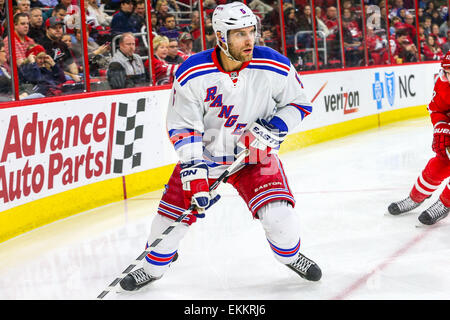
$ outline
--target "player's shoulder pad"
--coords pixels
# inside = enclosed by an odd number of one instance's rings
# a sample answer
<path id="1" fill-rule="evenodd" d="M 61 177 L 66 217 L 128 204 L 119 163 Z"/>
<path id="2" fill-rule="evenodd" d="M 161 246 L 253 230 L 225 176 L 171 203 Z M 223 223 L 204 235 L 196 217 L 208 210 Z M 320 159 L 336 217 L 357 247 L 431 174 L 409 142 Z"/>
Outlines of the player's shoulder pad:
<path id="1" fill-rule="evenodd" d="M 255 46 L 253 54 L 253 58 L 248 67 L 248 68 L 253 69 L 257 69 L 262 70 L 265 72 L 274 72 L 280 75 L 284 76 L 288 76 L 290 70 L 291 64 L 289 59 L 271 48 L 265 47 Z"/>
<path id="2" fill-rule="evenodd" d="M 175 74 L 176 79 L 182 86 L 189 80 L 198 76 L 209 73 L 218 71 L 212 59 L 212 51 L 215 49 L 210 49 L 195 54 L 191 56 L 182 63 L 178 68 Z"/>
<path id="3" fill-rule="evenodd" d="M 256 59 L 266 59 L 275 61 L 283 64 L 289 67 L 290 67 L 291 63 L 289 59 L 285 56 L 273 49 L 269 47 L 257 46 L 255 46 L 253 54 L 253 58 Z"/>

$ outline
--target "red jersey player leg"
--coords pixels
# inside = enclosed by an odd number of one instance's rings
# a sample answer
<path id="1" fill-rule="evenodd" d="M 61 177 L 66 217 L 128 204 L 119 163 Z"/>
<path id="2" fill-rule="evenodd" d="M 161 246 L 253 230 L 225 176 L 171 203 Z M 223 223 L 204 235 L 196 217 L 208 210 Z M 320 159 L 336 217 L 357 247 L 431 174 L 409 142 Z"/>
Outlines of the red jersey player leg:
<path id="1" fill-rule="evenodd" d="M 447 149 L 450 148 L 450 77 L 450 50 L 445 56 L 441 64 L 442 68 L 440 76 L 436 81 L 432 99 L 428 106 L 434 129 L 432 148 L 437 155 L 430 160 L 418 178 L 409 195 L 406 199 L 393 203 L 387 208 L 391 214 L 396 215 L 410 211 L 418 207 L 424 200 L 432 195 L 446 178 L 450 176 L 450 161 Z M 444 218 L 450 213 L 450 190 L 448 184 L 437 201 L 422 213 L 418 218 L 420 222 L 427 225 L 431 225 Z"/>

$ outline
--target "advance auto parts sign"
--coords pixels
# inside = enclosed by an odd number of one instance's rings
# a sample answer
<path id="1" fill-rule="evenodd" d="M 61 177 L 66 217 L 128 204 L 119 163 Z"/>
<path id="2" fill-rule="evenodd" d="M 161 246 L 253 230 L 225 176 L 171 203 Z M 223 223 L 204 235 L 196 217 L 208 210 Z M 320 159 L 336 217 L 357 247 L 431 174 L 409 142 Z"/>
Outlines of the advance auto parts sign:
<path id="1" fill-rule="evenodd" d="M 87 184 L 142 170 L 143 147 L 138 143 L 143 139 L 145 131 L 144 119 L 148 103 L 146 99 L 129 99 L 126 103 L 103 97 L 84 100 L 50 104 L 0 110 L 0 125 L 2 132 L 0 139 L 0 211 L 31 201 Z"/>

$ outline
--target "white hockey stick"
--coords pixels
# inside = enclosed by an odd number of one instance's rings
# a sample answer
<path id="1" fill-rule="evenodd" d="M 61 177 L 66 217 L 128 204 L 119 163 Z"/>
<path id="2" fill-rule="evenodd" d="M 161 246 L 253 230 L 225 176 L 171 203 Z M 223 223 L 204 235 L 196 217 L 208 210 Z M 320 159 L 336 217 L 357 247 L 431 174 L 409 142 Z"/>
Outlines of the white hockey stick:
<path id="1" fill-rule="evenodd" d="M 97 298 L 101 300 L 111 291 L 115 288 L 117 284 L 137 266 L 151 250 L 157 246 L 164 238 L 168 234 L 178 225 L 182 222 L 185 217 L 188 216 L 195 207 L 194 205 L 190 205 L 192 206 L 185 211 L 161 234 L 159 238 L 155 239 L 150 246 L 137 257 L 134 262 L 127 267 L 122 273 L 122 274 L 113 281 Z M 244 158 L 248 156 L 250 150 L 246 149 L 240 153 L 235 160 L 221 175 L 209 188 L 210 191 L 216 189 L 221 182 L 244 160 Z"/>

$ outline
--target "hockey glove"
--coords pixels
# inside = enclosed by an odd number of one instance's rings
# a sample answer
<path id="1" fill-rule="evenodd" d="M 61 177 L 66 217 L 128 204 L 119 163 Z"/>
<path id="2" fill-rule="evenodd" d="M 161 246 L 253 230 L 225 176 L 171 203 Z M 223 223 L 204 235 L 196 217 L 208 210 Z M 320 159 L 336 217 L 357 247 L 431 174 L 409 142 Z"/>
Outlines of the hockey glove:
<path id="1" fill-rule="evenodd" d="M 440 157 L 448 158 L 446 150 L 450 145 L 450 125 L 447 123 L 443 122 L 437 124 L 434 129 L 433 141 L 432 148 L 435 153 Z"/>
<path id="2" fill-rule="evenodd" d="M 237 144 L 238 147 L 244 149 L 249 149 L 250 152 L 248 157 L 244 159 L 244 163 L 249 164 L 255 164 L 263 161 L 273 149 L 278 149 L 283 141 L 287 133 L 287 129 L 283 123 L 283 127 L 275 121 L 268 122 L 263 119 L 257 119 L 242 135 Z"/>
<path id="3" fill-rule="evenodd" d="M 181 164 L 180 176 L 184 193 L 184 200 L 187 207 L 194 203 L 196 208 L 191 212 L 200 219 L 205 217 L 204 211 L 210 207 L 219 200 L 220 196 L 221 195 L 211 194 L 209 190 L 208 173 L 208 168 L 206 164 L 202 163 L 198 163 L 194 164 Z"/>

